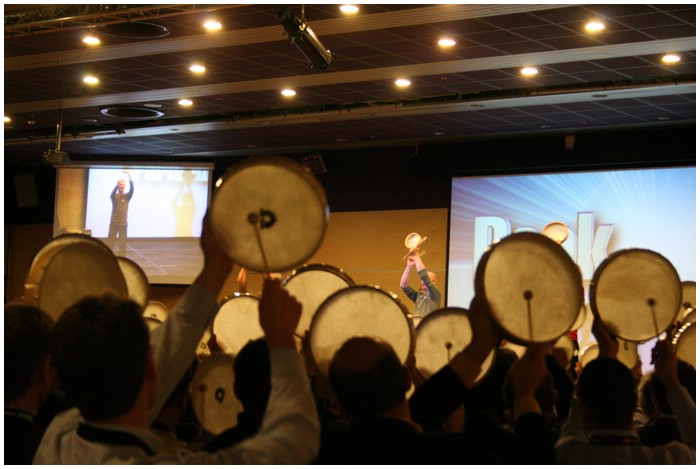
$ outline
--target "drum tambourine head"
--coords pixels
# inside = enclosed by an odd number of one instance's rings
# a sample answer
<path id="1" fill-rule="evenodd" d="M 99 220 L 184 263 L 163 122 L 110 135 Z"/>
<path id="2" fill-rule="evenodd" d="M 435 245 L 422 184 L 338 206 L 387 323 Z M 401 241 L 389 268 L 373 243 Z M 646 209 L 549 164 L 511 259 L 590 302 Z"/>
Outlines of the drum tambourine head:
<path id="1" fill-rule="evenodd" d="M 516 344 L 542 343 L 555 340 L 569 331 L 580 313 L 583 300 L 582 289 L 582 276 L 578 267 L 560 244 L 542 234 L 530 232 L 517 232 L 506 237 L 490 246 L 480 259 L 475 276 L 475 293 L 485 299 L 490 314 L 501 327 L 507 340 Z"/>
<path id="2" fill-rule="evenodd" d="M 233 369 L 234 357 L 221 352 L 216 352 L 198 364 L 197 369 L 193 378 L 191 395 L 192 407 L 199 422 L 205 430 L 214 435 L 218 435 L 229 428 L 236 426 L 238 415 L 244 409 L 234 392 L 234 381 L 235 377 Z"/>
<path id="3" fill-rule="evenodd" d="M 598 267 L 594 273 L 590 287 L 590 302 L 592 311 L 600 316 L 604 323 L 609 324 L 617 331 L 618 337 L 631 342 L 641 343 L 656 337 L 670 326 L 678 314 L 681 303 L 682 289 L 680 279 L 673 265 L 660 254 L 650 250 L 633 248 L 621 250 L 611 254 Z"/>
<path id="4" fill-rule="evenodd" d="M 422 237 L 417 233 L 409 233 L 405 239 L 405 247 L 412 250 L 420 246 L 428 237 Z"/>
<path id="5" fill-rule="evenodd" d="M 324 237 L 329 213 L 325 192 L 316 178 L 300 163 L 282 156 L 262 156 L 249 158 L 229 168 L 216 184 L 211 207 L 211 226 L 215 237 L 230 257 L 244 267 L 257 272 L 281 272 L 293 269 L 303 264 L 316 252 Z"/>
<path id="6" fill-rule="evenodd" d="M 543 227 L 542 234 L 548 237 L 553 240 L 559 244 L 562 244 L 568 237 L 569 232 L 568 228 L 564 223 L 560 222 L 552 222 Z"/>

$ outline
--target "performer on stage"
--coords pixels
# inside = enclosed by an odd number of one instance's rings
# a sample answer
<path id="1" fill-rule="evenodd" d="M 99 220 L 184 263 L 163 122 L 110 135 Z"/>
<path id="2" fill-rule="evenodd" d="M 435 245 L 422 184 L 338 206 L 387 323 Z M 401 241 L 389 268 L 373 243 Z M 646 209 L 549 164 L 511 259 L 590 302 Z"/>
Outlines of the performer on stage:
<path id="1" fill-rule="evenodd" d="M 427 270 L 423 263 L 418 248 L 407 257 L 407 263 L 400 282 L 400 287 L 404 292 L 415 304 L 415 315 L 423 317 L 440 307 L 441 297 L 441 293 L 436 284 L 437 278 L 435 273 Z M 410 272 L 414 265 L 421 280 L 421 287 L 420 291 L 416 291 L 413 287 L 408 284 Z"/>

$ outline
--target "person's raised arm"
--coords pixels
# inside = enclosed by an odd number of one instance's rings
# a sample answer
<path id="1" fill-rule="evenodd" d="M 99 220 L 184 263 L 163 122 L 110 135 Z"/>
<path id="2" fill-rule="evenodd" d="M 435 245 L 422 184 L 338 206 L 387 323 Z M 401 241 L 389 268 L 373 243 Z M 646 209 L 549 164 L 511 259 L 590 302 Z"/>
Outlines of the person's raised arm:
<path id="1" fill-rule="evenodd" d="M 400 282 L 400 286 L 402 289 L 408 287 L 408 283 L 411 270 L 415 264 L 415 260 L 412 254 L 408 256 L 405 269 L 402 275 Z"/>

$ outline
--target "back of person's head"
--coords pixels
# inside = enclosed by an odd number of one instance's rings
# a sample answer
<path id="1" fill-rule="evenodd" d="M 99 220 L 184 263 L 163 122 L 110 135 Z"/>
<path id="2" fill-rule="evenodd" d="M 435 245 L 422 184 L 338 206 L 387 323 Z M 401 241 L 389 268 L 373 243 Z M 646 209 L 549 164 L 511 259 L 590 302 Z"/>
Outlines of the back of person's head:
<path id="1" fill-rule="evenodd" d="M 637 398 L 635 384 L 632 374 L 628 367 L 616 359 L 604 357 L 600 357 L 593 360 L 584 367 L 578 380 L 576 390 L 578 397 L 583 404 L 598 428 L 621 429 L 631 429 L 633 414 L 636 408 Z"/>
<path id="2" fill-rule="evenodd" d="M 267 343 L 263 337 L 249 342 L 243 346 L 235 358 L 233 367 L 234 371 L 234 392 L 243 406 L 245 412 L 262 415 L 265 411 L 271 390 L 271 371 L 269 349 Z"/>
<path id="3" fill-rule="evenodd" d="M 51 351 L 56 371 L 68 397 L 80 410 L 84 418 L 91 420 L 107 419 L 121 416 L 131 409 L 144 383 L 147 357 L 149 349 L 149 331 L 142 317 L 141 306 L 130 299 L 106 294 L 101 296 L 86 297 L 67 309 L 56 323 L 51 342 Z"/>
<path id="4" fill-rule="evenodd" d="M 19 304 L 6 304 L 4 318 L 4 399 L 6 403 L 14 400 L 25 394 L 31 385 L 36 373 L 49 353 L 49 341 L 53 321 L 45 312 L 34 306 Z"/>
<path id="5" fill-rule="evenodd" d="M 660 414 L 664 414 L 668 415 L 673 413 L 671 406 L 667 399 L 667 390 L 663 384 L 657 373 L 654 370 L 651 374 L 650 385 L 651 392 L 654 398 L 654 401 L 657 406 L 656 412 Z M 695 371 L 694 367 L 686 362 L 678 360 L 678 377 L 681 385 L 687 389 L 693 400 L 695 400 Z"/>
<path id="6" fill-rule="evenodd" d="M 329 367 L 329 382 L 341 406 L 350 417 L 366 417 L 377 416 L 405 401 L 405 394 L 411 384 L 405 370 L 393 349 L 390 345 L 377 339 L 365 337 L 355 337 L 347 340 L 334 355 Z"/>

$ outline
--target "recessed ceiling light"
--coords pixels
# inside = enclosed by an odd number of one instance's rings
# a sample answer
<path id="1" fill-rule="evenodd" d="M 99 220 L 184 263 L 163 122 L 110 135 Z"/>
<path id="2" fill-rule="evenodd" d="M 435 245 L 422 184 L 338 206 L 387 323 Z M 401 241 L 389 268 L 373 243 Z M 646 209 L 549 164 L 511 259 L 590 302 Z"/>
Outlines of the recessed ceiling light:
<path id="1" fill-rule="evenodd" d="M 7 123 L 11 122 L 11 118 L 7 116 L 4 116 L 4 122 Z"/>
<path id="2" fill-rule="evenodd" d="M 193 103 L 193 101 L 189 99 L 180 99 L 178 102 L 179 105 L 184 106 L 191 106 Z"/>
<path id="3" fill-rule="evenodd" d="M 282 95 L 286 97 L 292 97 L 296 95 L 296 91 L 292 89 L 283 89 L 281 92 Z"/>
<path id="4" fill-rule="evenodd" d="M 204 23 L 203 24 L 204 28 L 210 31 L 215 31 L 220 30 L 222 26 L 220 22 L 213 20 L 209 20 Z"/>
<path id="5" fill-rule="evenodd" d="M 680 57 L 676 54 L 666 54 L 661 60 L 665 63 L 676 63 L 680 61 Z"/>
<path id="6" fill-rule="evenodd" d="M 99 83 L 99 79 L 97 77 L 90 75 L 83 77 L 83 82 L 90 85 L 94 85 Z"/>
<path id="7" fill-rule="evenodd" d="M 442 38 L 438 41 L 438 45 L 441 47 L 451 47 L 455 45 L 456 41 L 450 38 Z"/>
<path id="8" fill-rule="evenodd" d="M 398 79 L 395 81 L 395 85 L 399 87 L 407 87 L 411 85 L 411 81 L 407 79 L 401 78 L 402 79 Z"/>
<path id="9" fill-rule="evenodd" d="M 339 7 L 340 11 L 345 14 L 353 14 L 358 13 L 359 9 L 356 5 L 344 4 Z"/>
<path id="10" fill-rule="evenodd" d="M 590 32 L 598 32 L 604 29 L 605 29 L 605 25 L 601 22 L 597 20 L 591 20 L 593 21 L 589 21 L 585 26 L 585 29 Z"/>
<path id="11" fill-rule="evenodd" d="M 521 74 L 525 76 L 532 76 L 538 74 L 538 69 L 534 67 L 528 66 L 527 67 L 523 67 L 521 70 Z"/>
<path id="12" fill-rule="evenodd" d="M 83 38 L 83 42 L 88 45 L 98 45 L 101 43 L 100 39 L 96 37 L 91 35 L 88 35 Z"/>
<path id="13" fill-rule="evenodd" d="M 206 71 L 206 67 L 200 64 L 194 64 L 190 66 L 189 70 L 193 72 L 198 74 L 203 73 Z"/>

